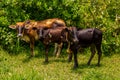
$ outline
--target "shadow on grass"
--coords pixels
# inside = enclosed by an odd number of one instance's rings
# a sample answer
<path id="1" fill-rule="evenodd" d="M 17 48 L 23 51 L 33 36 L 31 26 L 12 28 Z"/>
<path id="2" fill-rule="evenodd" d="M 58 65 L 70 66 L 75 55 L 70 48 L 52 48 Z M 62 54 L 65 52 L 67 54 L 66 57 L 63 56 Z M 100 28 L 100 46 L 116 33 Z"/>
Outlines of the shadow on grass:
<path id="1" fill-rule="evenodd" d="M 52 62 L 61 62 L 66 63 L 67 61 L 65 59 L 55 58 L 54 59 Z"/>
<path id="2" fill-rule="evenodd" d="M 44 63 L 45 55 L 45 53 L 43 52 L 40 53 L 38 53 L 34 55 L 36 56 L 32 57 L 28 54 L 25 54 L 28 56 L 24 58 L 22 62 L 25 63 L 26 63 L 35 58 L 42 59 L 43 59 L 43 64 L 45 64 L 47 63 Z M 51 55 L 51 51 L 48 55 L 49 63 L 56 62 L 67 62 L 65 58 L 65 56 L 60 56 L 62 57 L 57 58 L 54 56 L 53 55 L 52 53 Z"/>
<path id="3" fill-rule="evenodd" d="M 78 68 L 72 68 L 74 67 L 71 68 L 72 72 L 79 73 L 83 73 L 85 69 L 89 69 L 98 68 L 98 69 L 103 66 L 102 64 L 99 66 L 98 66 L 95 64 L 88 65 L 84 63 L 79 65 L 78 64 Z"/>
<path id="4" fill-rule="evenodd" d="M 36 55 L 32 57 L 33 56 L 27 55 L 28 56 L 24 58 L 22 62 L 25 63 L 27 63 L 35 58 L 43 58 L 41 59 L 45 58 L 44 55 L 39 54 L 41 55 L 37 54 Z"/>
<path id="5" fill-rule="evenodd" d="M 99 67 L 95 64 L 87 65 L 88 64 L 80 64 L 78 68 L 81 69 L 88 68 L 92 68 Z"/>
<path id="6" fill-rule="evenodd" d="M 47 62 L 43 61 L 41 65 L 47 65 L 52 63 L 49 61 Z"/>
<path id="7" fill-rule="evenodd" d="M 28 56 L 29 57 L 25 57 L 25 60 L 24 58 L 22 62 L 25 63 L 26 63 L 33 59 L 35 57 Z"/>

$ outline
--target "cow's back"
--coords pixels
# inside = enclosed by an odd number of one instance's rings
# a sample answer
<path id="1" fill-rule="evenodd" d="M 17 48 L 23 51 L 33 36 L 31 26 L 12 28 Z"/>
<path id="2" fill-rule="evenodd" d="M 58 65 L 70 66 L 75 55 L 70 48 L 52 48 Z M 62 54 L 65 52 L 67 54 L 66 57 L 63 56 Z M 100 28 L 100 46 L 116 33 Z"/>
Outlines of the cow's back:
<path id="1" fill-rule="evenodd" d="M 84 40 L 88 41 L 88 40 L 92 39 L 93 35 L 94 29 L 81 29 L 83 30 L 78 30 L 77 33 L 77 35 L 80 41 L 84 41 Z"/>
<path id="2" fill-rule="evenodd" d="M 81 29 L 77 31 L 77 36 L 79 40 L 79 44 L 83 47 L 86 47 L 92 44 L 98 44 L 98 42 L 101 43 L 102 39 L 102 31 L 96 28 L 89 28 L 87 29 Z"/>
<path id="3" fill-rule="evenodd" d="M 53 25 L 57 26 L 61 25 L 62 26 L 66 26 L 64 20 L 56 18 L 52 18 L 54 19 L 48 19 L 41 21 L 37 21 L 37 25 L 36 26 L 47 28 L 51 28 L 55 26 Z"/>
<path id="4" fill-rule="evenodd" d="M 62 30 L 66 27 L 61 27 L 57 28 L 44 30 L 43 36 L 44 34 L 44 41 L 45 39 L 47 43 L 49 41 L 50 42 L 54 42 L 58 43 L 62 41 L 66 41 L 62 39 L 64 38 L 63 37 Z"/>

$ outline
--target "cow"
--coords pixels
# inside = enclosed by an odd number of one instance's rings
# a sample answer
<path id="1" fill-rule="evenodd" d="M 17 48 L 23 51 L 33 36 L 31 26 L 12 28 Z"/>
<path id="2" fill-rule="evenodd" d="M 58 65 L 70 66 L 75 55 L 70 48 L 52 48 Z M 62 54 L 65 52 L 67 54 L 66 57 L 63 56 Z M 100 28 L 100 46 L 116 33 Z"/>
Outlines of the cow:
<path id="1" fill-rule="evenodd" d="M 101 48 L 102 38 L 102 31 L 96 28 L 88 28 L 86 29 L 78 29 L 77 32 L 77 37 L 79 41 L 77 44 L 71 44 L 70 47 L 71 52 L 73 52 L 74 56 L 74 68 L 77 68 L 78 66 L 78 62 L 77 57 L 78 49 L 83 48 L 90 47 L 91 51 L 91 55 L 89 60 L 87 64 L 90 65 L 91 61 L 95 54 L 95 48 L 96 48 L 98 55 L 98 61 L 97 65 L 99 66 L 100 65 L 100 61 L 102 54 Z M 69 54 L 69 61 L 73 60 L 72 59 L 72 54 Z"/>
<path id="2" fill-rule="evenodd" d="M 46 29 L 60 27 L 66 27 L 66 25 L 64 21 L 64 20 L 57 18 L 52 18 L 54 19 L 49 19 L 41 21 L 36 21 L 30 20 L 26 21 L 25 27 L 30 28 L 32 27 L 33 31 L 36 27 L 38 29 L 39 27 L 39 31 L 40 30 L 44 29 L 42 28 Z M 59 57 L 59 55 L 61 51 L 63 43 L 59 44 L 59 45 L 55 43 L 54 55 L 57 57 Z M 41 30 L 40 33 L 41 35 Z"/>
<path id="3" fill-rule="evenodd" d="M 33 29 L 38 27 L 45 28 L 53 28 L 63 26 L 65 26 L 65 24 L 64 20 L 58 18 L 54 18 L 52 19 L 48 19 L 41 21 L 39 21 L 27 20 L 23 22 L 18 22 L 14 25 L 10 25 L 9 28 L 16 29 L 17 31 L 17 37 L 18 37 L 27 42 L 30 43 L 31 55 L 32 58 L 34 55 L 34 44 L 36 40 L 39 40 L 39 36 L 37 30 L 35 30 Z"/>
<path id="4" fill-rule="evenodd" d="M 42 31 L 41 28 L 37 29 L 37 28 L 35 29 L 39 31 L 39 33 L 40 41 L 44 44 L 45 48 L 45 62 L 48 62 L 48 53 L 49 47 L 51 43 L 56 43 L 60 44 L 65 42 L 69 43 L 68 42 L 72 43 L 73 41 L 74 43 L 78 42 L 78 40 L 76 34 L 77 30 L 76 27 L 66 27 L 62 26 L 64 27 L 59 27 L 51 29 L 48 29 L 42 28 Z"/>

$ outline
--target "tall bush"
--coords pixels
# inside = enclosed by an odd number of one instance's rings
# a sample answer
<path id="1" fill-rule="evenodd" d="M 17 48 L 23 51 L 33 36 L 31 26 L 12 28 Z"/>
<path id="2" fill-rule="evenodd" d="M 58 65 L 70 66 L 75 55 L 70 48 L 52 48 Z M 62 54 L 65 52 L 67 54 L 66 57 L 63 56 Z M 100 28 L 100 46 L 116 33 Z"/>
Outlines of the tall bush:
<path id="1" fill-rule="evenodd" d="M 43 20 L 49 18 L 56 18 L 54 17 L 60 18 L 66 21 L 66 24 L 69 26 L 76 26 L 82 28 L 93 27 L 98 28 L 103 31 L 103 37 L 102 48 L 103 52 L 105 55 L 109 55 L 113 53 L 119 53 L 120 49 L 120 36 L 116 30 L 120 27 L 120 24 L 116 24 L 115 20 L 116 16 L 117 15 L 115 14 L 120 15 L 120 5 L 119 7 L 120 1 L 118 0 L 117 1 L 111 0 L 106 0 L 108 1 L 102 0 L 60 0 L 62 1 L 56 0 L 15 0 L 4 0 L 0 1 L 0 44 L 1 46 L 5 46 L 9 49 L 15 49 L 17 40 L 15 31 L 8 28 L 9 25 L 11 24 L 15 24 L 15 23 L 20 21 L 24 21 L 28 19 L 37 20 Z"/>

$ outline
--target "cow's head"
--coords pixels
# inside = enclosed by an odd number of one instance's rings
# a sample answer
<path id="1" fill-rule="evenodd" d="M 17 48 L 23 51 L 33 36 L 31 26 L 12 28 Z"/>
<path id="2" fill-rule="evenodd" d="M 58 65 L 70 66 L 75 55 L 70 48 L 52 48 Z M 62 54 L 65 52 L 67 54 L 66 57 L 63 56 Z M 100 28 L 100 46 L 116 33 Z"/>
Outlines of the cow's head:
<path id="1" fill-rule="evenodd" d="M 9 28 L 14 29 L 18 30 L 17 31 L 17 37 L 22 37 L 24 34 L 25 27 L 24 26 L 24 22 L 17 22 L 16 25 L 10 25 Z"/>
<path id="2" fill-rule="evenodd" d="M 39 38 L 42 39 L 40 38 L 45 38 L 46 35 L 49 31 L 49 29 L 44 27 L 39 27 L 38 30 Z"/>
<path id="3" fill-rule="evenodd" d="M 65 27 L 67 28 L 63 29 L 62 34 L 63 36 L 65 33 L 66 37 L 66 40 L 71 42 L 78 43 L 77 32 L 77 31 L 76 27 Z"/>
<path id="4" fill-rule="evenodd" d="M 18 34 L 18 35 L 16 36 L 21 37 L 25 34 L 30 32 L 29 31 L 33 28 L 33 30 L 36 25 L 38 23 L 32 20 L 27 20 L 23 22 L 18 22 L 14 25 L 10 25 L 9 28 L 14 29 L 16 29 Z"/>
<path id="5" fill-rule="evenodd" d="M 25 26 L 26 29 L 33 31 L 37 31 L 37 35 L 38 34 L 40 39 L 44 37 L 43 33 L 44 35 L 44 30 L 45 30 L 49 29 L 43 26 L 35 26 L 35 23 L 32 23 L 33 25 L 30 24 L 26 25 Z"/>
<path id="6" fill-rule="evenodd" d="M 28 29 L 35 27 L 36 27 L 37 23 L 36 21 L 32 20 L 26 20 L 24 23 L 25 28 Z"/>

